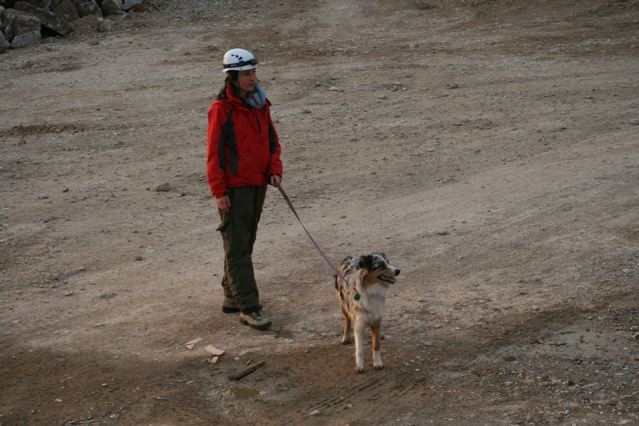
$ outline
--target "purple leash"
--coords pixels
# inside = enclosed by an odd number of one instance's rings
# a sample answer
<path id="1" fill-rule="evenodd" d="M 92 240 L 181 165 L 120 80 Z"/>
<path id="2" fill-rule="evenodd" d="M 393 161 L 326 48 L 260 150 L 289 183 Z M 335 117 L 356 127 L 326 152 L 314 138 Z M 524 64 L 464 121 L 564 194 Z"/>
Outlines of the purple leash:
<path id="1" fill-rule="evenodd" d="M 324 252 L 307 229 L 301 220 L 292 203 L 283 188 L 278 184 L 275 185 L 281 194 L 300 224 L 310 240 L 315 247 L 327 263 L 335 273 L 337 275 L 339 275 L 335 265 L 328 258 Z"/>

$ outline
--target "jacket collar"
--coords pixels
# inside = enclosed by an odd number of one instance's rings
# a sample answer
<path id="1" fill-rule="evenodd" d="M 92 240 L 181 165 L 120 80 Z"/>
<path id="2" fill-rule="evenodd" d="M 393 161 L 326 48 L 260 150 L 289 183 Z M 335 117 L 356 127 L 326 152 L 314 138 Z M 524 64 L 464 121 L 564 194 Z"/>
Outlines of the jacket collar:
<path id="1" fill-rule="evenodd" d="M 224 92 L 226 101 L 230 103 L 234 109 L 242 109 L 248 111 L 254 109 L 238 96 L 234 94 L 232 90 L 228 87 L 226 87 Z M 265 107 L 269 107 L 271 104 L 267 98 L 265 101 Z M 218 96 L 218 99 L 223 99 L 224 97 Z M 265 97 L 265 92 L 264 95 Z"/>

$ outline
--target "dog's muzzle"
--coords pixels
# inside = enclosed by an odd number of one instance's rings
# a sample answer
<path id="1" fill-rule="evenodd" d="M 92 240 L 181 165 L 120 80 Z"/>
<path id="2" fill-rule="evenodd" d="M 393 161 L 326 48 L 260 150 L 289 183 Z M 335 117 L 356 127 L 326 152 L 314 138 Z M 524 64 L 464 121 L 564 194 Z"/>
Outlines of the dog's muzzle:
<path id="1" fill-rule="evenodd" d="M 378 278 L 379 279 L 390 284 L 394 284 L 396 281 L 395 277 L 391 276 L 383 275 L 379 275 Z M 399 275 L 400 271 L 399 269 L 396 269 L 394 273 L 395 276 Z"/>

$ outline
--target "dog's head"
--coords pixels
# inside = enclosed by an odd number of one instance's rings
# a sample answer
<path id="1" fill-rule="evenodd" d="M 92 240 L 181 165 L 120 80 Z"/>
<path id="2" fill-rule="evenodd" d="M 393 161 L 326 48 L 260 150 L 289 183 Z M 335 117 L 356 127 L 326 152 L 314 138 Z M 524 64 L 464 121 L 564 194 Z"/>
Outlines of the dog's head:
<path id="1" fill-rule="evenodd" d="M 387 257 L 382 253 L 373 253 L 369 255 L 360 256 L 358 266 L 361 269 L 365 269 L 367 272 L 366 276 L 367 280 L 376 279 L 384 282 L 388 284 L 394 284 L 396 281 L 396 276 L 400 274 L 400 269 L 391 265 Z"/>

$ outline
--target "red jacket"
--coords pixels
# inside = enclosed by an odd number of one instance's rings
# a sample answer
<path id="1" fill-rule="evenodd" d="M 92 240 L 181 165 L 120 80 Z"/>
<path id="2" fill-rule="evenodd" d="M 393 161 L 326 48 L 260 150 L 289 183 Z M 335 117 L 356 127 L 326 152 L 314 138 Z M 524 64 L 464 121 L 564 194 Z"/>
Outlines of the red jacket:
<path id="1" fill-rule="evenodd" d="M 280 156 L 281 150 L 278 137 L 270 115 L 270 101 L 261 109 L 256 109 L 249 106 L 227 88 L 225 96 L 219 96 L 211 105 L 208 112 L 207 173 L 212 194 L 217 198 L 223 197 L 228 188 L 248 186 L 262 186 L 268 184 L 268 177 L 274 174 L 282 176 L 283 168 Z"/>

